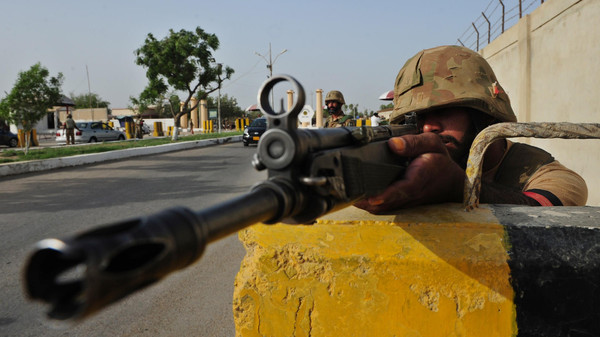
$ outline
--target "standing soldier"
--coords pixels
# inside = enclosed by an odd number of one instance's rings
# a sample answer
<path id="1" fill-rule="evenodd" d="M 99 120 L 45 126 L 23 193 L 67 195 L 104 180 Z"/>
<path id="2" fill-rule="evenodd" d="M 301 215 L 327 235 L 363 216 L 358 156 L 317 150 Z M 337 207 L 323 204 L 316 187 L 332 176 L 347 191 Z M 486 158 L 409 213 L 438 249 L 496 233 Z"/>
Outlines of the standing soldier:
<path id="1" fill-rule="evenodd" d="M 329 113 L 329 117 L 327 118 L 324 127 L 329 128 L 348 126 L 352 125 L 352 116 L 344 114 L 341 108 L 345 103 L 344 97 L 340 91 L 334 90 L 329 92 L 326 96 L 325 102 Z"/>
<path id="2" fill-rule="evenodd" d="M 137 123 L 135 123 L 135 137 L 138 139 L 143 139 L 143 125 L 144 121 L 140 116 Z"/>
<path id="3" fill-rule="evenodd" d="M 72 118 L 72 115 L 68 114 L 64 126 L 65 127 L 66 141 L 66 145 L 75 144 L 74 137 L 74 129 L 76 129 L 80 131 L 77 126 L 75 122 Z"/>

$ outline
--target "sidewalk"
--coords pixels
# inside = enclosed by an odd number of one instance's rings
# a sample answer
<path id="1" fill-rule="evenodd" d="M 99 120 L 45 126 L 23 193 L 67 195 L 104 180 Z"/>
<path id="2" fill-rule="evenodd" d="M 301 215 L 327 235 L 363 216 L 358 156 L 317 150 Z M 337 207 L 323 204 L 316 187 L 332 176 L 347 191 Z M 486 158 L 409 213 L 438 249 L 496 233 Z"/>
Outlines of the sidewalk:
<path id="1" fill-rule="evenodd" d="M 117 160 L 127 158 L 164 153 L 227 143 L 237 142 L 241 142 L 242 135 L 202 140 L 181 142 L 156 146 L 126 149 L 92 154 L 86 154 L 66 157 L 10 163 L 0 164 L 0 177 L 48 170 L 97 163 L 110 160 Z M 54 146 L 57 144 L 53 141 L 51 142 L 40 142 L 40 146 Z"/>

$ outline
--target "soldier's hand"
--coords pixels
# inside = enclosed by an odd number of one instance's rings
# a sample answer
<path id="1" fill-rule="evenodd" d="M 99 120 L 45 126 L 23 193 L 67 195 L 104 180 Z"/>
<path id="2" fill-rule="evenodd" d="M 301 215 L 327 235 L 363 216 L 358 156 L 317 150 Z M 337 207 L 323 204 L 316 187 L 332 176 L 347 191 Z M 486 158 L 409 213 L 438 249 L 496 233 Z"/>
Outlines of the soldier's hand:
<path id="1" fill-rule="evenodd" d="M 407 135 L 390 139 L 388 143 L 391 150 L 400 156 L 412 158 L 403 178 L 390 186 L 380 195 L 359 201 L 354 205 L 373 213 L 380 213 L 397 209 L 426 204 L 445 202 L 462 202 L 465 171 L 452 159 L 442 141 L 435 133 L 428 132 L 416 135 Z"/>

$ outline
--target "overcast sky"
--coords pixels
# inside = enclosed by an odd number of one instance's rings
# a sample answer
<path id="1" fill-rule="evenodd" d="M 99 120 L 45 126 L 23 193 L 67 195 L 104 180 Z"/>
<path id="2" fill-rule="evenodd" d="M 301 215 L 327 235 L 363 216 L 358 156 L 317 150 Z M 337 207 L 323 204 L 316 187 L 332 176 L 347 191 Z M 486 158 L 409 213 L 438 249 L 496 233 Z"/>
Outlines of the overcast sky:
<path id="1" fill-rule="evenodd" d="M 308 104 L 314 105 L 315 89 L 341 90 L 348 103 L 359 104 L 359 110 L 376 110 L 385 102 L 378 100 L 379 95 L 392 88 L 398 71 L 407 59 L 420 50 L 444 44 L 454 44 L 490 4 L 490 0 L 372 0 L 368 1 L 260 0 L 178 1 L 136 0 L 70 1 L 20 0 L 1 2 L 0 7 L 0 98 L 12 89 L 18 73 L 39 62 L 54 76 L 61 71 L 64 76 L 63 92 L 68 95 L 88 93 L 87 65 L 90 90 L 111 103 L 110 108 L 126 108 L 129 104 L 129 97 L 138 95 L 146 85 L 145 69 L 134 64 L 134 51 L 142 45 L 147 34 L 151 33 L 160 39 L 167 35 L 169 30 L 193 30 L 198 26 L 218 36 L 221 46 L 215 54 L 217 61 L 233 68 L 236 74 L 226 83 L 220 93 L 235 97 L 243 109 L 255 103 L 258 90 L 268 74 L 265 60 L 254 53 L 258 52 L 268 58 L 270 42 L 272 58 L 287 49 L 274 63 L 274 73 L 284 73 L 296 77 L 304 87 Z M 511 8 L 517 0 L 503 0 Z"/>

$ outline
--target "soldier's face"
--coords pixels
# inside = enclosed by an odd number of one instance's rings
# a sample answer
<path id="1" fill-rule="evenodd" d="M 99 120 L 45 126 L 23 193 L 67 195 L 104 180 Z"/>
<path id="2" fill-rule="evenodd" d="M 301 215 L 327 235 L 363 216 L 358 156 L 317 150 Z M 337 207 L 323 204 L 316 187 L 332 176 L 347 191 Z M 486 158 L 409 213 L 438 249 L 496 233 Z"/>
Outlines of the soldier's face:
<path id="1" fill-rule="evenodd" d="M 339 114 L 340 110 L 341 112 L 341 107 L 340 102 L 336 101 L 326 101 L 326 105 L 328 109 L 329 112 L 335 115 Z"/>
<path id="2" fill-rule="evenodd" d="M 459 108 L 449 108 L 427 113 L 419 114 L 418 119 L 418 123 L 419 129 L 423 132 L 434 132 L 440 137 L 454 161 L 462 165 L 466 160 L 472 143 L 475 136 L 475 130 L 468 112 Z"/>

